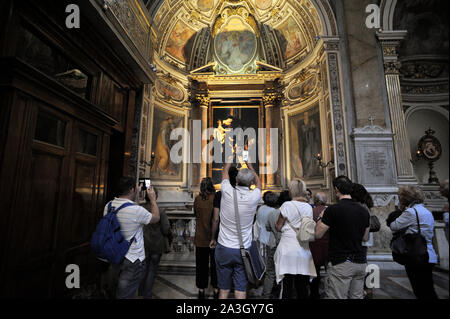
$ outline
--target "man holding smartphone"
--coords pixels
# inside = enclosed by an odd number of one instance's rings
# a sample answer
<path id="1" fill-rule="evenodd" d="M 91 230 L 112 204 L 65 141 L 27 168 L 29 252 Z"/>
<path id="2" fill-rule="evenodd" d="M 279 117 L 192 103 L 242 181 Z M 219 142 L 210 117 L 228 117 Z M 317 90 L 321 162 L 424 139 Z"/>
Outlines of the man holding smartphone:
<path id="1" fill-rule="evenodd" d="M 119 207 L 128 202 L 134 204 L 126 207 L 118 211 L 117 216 L 123 236 L 127 241 L 132 241 L 128 251 L 120 265 L 120 270 L 116 295 L 116 299 L 131 299 L 136 297 L 137 291 L 145 274 L 146 266 L 143 233 L 143 227 L 144 225 L 157 223 L 160 219 L 159 209 L 156 203 L 156 196 L 152 187 L 148 188 L 146 191 L 150 201 L 151 209 L 151 213 L 144 208 L 135 203 L 141 186 L 136 183 L 136 179 L 132 177 L 122 177 L 118 183 L 117 192 L 118 196 L 112 202 L 112 207 Z M 105 205 L 104 216 L 108 211 L 108 205 Z"/>

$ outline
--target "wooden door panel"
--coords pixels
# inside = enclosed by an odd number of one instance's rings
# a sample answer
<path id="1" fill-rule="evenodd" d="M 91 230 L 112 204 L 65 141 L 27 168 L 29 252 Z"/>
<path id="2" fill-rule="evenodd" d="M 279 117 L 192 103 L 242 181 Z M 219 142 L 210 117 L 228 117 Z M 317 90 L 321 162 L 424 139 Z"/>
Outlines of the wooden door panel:
<path id="1" fill-rule="evenodd" d="M 30 182 L 32 186 L 30 194 L 31 199 L 23 220 L 24 225 L 28 225 L 24 240 L 24 252 L 27 257 L 34 257 L 50 253 L 53 247 L 53 241 L 56 228 L 58 201 L 60 193 L 60 181 L 63 158 L 50 153 L 44 153 L 38 152 L 33 154 L 31 160 L 31 171 Z"/>
<path id="2" fill-rule="evenodd" d="M 78 245 L 90 241 L 91 234 L 93 230 L 93 222 L 95 214 L 96 200 L 97 171 L 96 162 L 90 163 L 76 161 L 75 166 L 74 187 L 71 222 L 71 236 L 70 241 L 71 245 Z"/>

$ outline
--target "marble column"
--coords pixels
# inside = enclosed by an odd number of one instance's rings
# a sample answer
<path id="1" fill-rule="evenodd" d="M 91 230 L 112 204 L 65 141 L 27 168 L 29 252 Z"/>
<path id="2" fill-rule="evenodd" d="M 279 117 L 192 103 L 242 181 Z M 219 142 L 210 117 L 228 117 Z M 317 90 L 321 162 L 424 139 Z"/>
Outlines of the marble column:
<path id="1" fill-rule="evenodd" d="M 210 103 L 210 98 L 208 95 L 204 94 L 198 94 L 196 97 L 197 100 L 201 109 L 202 134 L 208 127 L 208 111 Z M 202 178 L 206 177 L 208 176 L 207 167 L 207 162 L 203 160 L 203 157 L 201 157 L 201 161 L 199 179 L 199 185 L 200 183 Z M 208 141 L 202 138 L 201 144 L 201 148 L 202 152 L 204 151 L 208 143 Z"/>
<path id="2" fill-rule="evenodd" d="M 274 161 L 273 157 L 278 154 L 273 154 L 270 145 L 270 128 L 272 128 L 272 116 L 273 108 L 275 104 L 277 97 L 277 93 L 265 93 L 262 98 L 265 111 L 266 145 L 266 165 L 268 166 L 273 165 Z M 265 188 L 271 188 L 275 186 L 275 178 L 274 174 L 266 174 L 266 183 Z"/>
<path id="3" fill-rule="evenodd" d="M 324 47 L 326 54 L 327 67 L 329 74 L 330 99 L 333 134 L 335 150 L 334 154 L 335 172 L 336 176 L 343 175 L 348 176 L 349 172 L 348 165 L 348 155 L 346 137 L 345 118 L 343 106 L 342 92 L 339 61 L 340 61 L 339 50 L 339 38 L 327 38 L 323 37 Z"/>
<path id="4" fill-rule="evenodd" d="M 394 141 L 394 145 L 396 161 L 396 165 L 399 184 L 417 184 L 417 180 L 415 176 L 411 159 L 410 147 L 406 129 L 405 116 L 404 116 L 401 90 L 399 73 L 400 65 L 398 58 L 397 50 L 401 42 L 406 35 L 407 31 L 384 31 L 376 33 L 381 44 L 383 57 L 386 85 L 386 89 L 388 97 L 391 124 Z"/>

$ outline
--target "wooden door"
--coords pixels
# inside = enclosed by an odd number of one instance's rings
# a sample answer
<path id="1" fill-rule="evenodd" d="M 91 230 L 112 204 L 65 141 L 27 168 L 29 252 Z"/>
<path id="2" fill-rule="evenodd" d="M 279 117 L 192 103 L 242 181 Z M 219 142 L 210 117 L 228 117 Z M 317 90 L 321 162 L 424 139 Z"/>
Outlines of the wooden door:
<path id="1" fill-rule="evenodd" d="M 96 281 L 96 261 L 90 254 L 89 240 L 101 215 L 104 202 L 107 171 L 106 162 L 109 146 L 109 135 L 87 123 L 82 123 L 73 117 L 26 96 L 19 96 L 17 100 L 17 107 L 13 108 L 9 130 L 17 132 L 15 141 L 9 141 L 16 153 L 9 155 L 7 164 L 11 172 L 9 214 L 7 233 L 2 235 L 7 244 L 4 253 L 6 265 L 1 274 L 5 281 L 2 290 L 3 296 L 29 296 L 38 297 L 63 296 L 67 291 L 65 287 L 66 268 L 67 264 L 77 264 L 80 268 L 82 283 Z M 8 188 L 7 181 L 2 180 L 2 189 Z"/>

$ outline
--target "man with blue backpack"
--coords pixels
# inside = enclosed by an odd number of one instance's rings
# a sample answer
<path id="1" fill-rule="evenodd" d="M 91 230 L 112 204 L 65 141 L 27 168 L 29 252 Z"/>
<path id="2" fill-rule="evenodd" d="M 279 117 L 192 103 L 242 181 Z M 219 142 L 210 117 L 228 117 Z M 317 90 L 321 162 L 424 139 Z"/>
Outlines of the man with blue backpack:
<path id="1" fill-rule="evenodd" d="M 146 190 L 150 201 L 151 213 L 141 206 L 134 202 L 139 191 L 136 181 L 133 177 L 122 177 L 118 184 L 117 191 L 118 197 L 108 203 L 105 207 L 104 212 L 104 216 L 98 225 L 92 237 L 91 242 L 93 253 L 100 259 L 110 263 L 118 265 L 120 269 L 116 294 L 116 299 L 128 299 L 135 298 L 139 287 L 145 275 L 146 265 L 143 232 L 143 226 L 152 223 L 157 223 L 160 219 L 159 209 L 156 203 L 156 196 L 152 187 Z"/>

